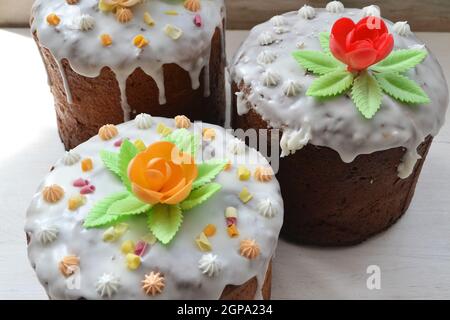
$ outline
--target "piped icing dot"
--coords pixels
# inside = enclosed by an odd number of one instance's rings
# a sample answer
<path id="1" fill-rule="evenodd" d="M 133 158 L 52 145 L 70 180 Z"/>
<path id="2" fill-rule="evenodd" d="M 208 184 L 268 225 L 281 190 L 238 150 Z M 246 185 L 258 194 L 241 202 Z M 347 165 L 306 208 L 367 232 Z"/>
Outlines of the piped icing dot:
<path id="1" fill-rule="evenodd" d="M 147 295 L 154 296 L 160 294 L 161 294 L 165 287 L 165 280 L 163 275 L 158 272 L 153 272 L 153 271 L 149 273 L 151 274 L 146 274 L 144 279 L 142 282 L 142 288 Z"/>
<path id="2" fill-rule="evenodd" d="M 101 34 L 100 37 L 100 39 L 102 46 L 107 47 L 111 45 L 112 45 L 113 41 L 112 42 L 112 37 L 108 34 Z"/>
<path id="3" fill-rule="evenodd" d="M 298 14 L 298 15 L 304 19 L 312 19 L 314 18 L 316 14 L 315 9 L 311 6 L 305 4 L 304 6 L 299 9 Z"/>
<path id="4" fill-rule="evenodd" d="M 187 129 L 191 127 L 191 122 L 189 118 L 183 115 L 178 115 L 180 116 L 176 116 L 174 120 L 175 120 L 175 126 L 178 128 L 183 128 Z"/>
<path id="5" fill-rule="evenodd" d="M 272 22 L 273 26 L 277 27 L 284 26 L 286 24 L 286 20 L 283 16 L 279 15 L 275 15 L 277 16 L 273 16 L 270 20 Z"/>
<path id="6" fill-rule="evenodd" d="M 255 240 L 248 239 L 246 240 L 242 240 L 240 244 L 240 250 L 239 248 L 240 255 L 250 260 L 256 259 L 260 254 L 260 248 L 258 244 L 257 244 Z"/>
<path id="7" fill-rule="evenodd" d="M 412 33 L 410 27 L 410 26 L 407 21 L 398 21 L 400 22 L 396 22 L 393 26 L 393 31 L 401 36 L 407 36 L 412 35 Z"/>
<path id="8" fill-rule="evenodd" d="M 57 239 L 59 232 L 58 228 L 55 226 L 44 226 L 38 231 L 37 236 L 39 241 L 42 245 L 46 245 L 51 243 Z"/>
<path id="9" fill-rule="evenodd" d="M 82 31 L 88 31 L 93 29 L 95 25 L 95 19 L 91 16 L 87 14 L 82 14 L 74 19 L 74 24 L 76 28 Z"/>
<path id="10" fill-rule="evenodd" d="M 65 193 L 63 188 L 57 184 L 53 184 L 44 188 L 42 192 L 43 199 L 48 203 L 53 204 L 58 202 L 63 198 Z"/>
<path id="11" fill-rule="evenodd" d="M 262 83 L 267 87 L 274 87 L 278 85 L 281 79 L 280 75 L 277 73 L 271 70 L 268 70 L 264 72 L 262 76 Z"/>
<path id="12" fill-rule="evenodd" d="M 212 277 L 216 276 L 220 273 L 221 269 L 221 266 L 218 260 L 218 256 L 213 254 L 205 254 L 200 258 L 198 266 L 202 273 L 210 277 Z"/>
<path id="13" fill-rule="evenodd" d="M 284 157 L 293 154 L 297 151 L 301 149 L 306 145 L 307 145 L 311 138 L 311 128 L 309 124 L 305 123 L 302 128 L 298 130 L 286 129 L 284 131 L 280 142 L 280 146 L 282 150 L 281 157 Z"/>
<path id="14" fill-rule="evenodd" d="M 266 198 L 268 199 L 264 199 L 259 202 L 257 208 L 260 215 L 266 218 L 273 218 L 278 212 L 274 205 L 274 204 L 270 198 Z"/>
<path id="15" fill-rule="evenodd" d="M 56 14 L 52 13 L 46 17 L 46 19 L 47 23 L 52 26 L 58 26 L 60 24 L 61 20 Z"/>
<path id="16" fill-rule="evenodd" d="M 101 139 L 105 141 L 111 140 L 112 139 L 118 135 L 118 130 L 116 126 L 111 124 L 107 124 L 107 125 L 102 126 L 99 130 L 98 134 L 100 138 Z"/>
<path id="17" fill-rule="evenodd" d="M 134 121 L 138 129 L 145 130 L 145 129 L 149 129 L 152 125 L 153 121 L 152 122 L 152 118 L 149 114 L 141 113 L 136 117 Z"/>
<path id="18" fill-rule="evenodd" d="M 192 12 L 196 12 L 200 10 L 201 7 L 200 0 L 185 0 L 183 4 L 186 9 Z"/>
<path id="19" fill-rule="evenodd" d="M 273 52 L 269 50 L 264 50 L 259 54 L 257 58 L 257 62 L 260 64 L 270 64 L 274 62 L 277 58 L 277 55 Z"/>
<path id="20" fill-rule="evenodd" d="M 183 32 L 181 29 L 173 25 L 169 24 L 167 24 L 164 28 L 164 33 L 169 37 L 174 40 L 177 40 L 182 36 Z"/>
<path id="21" fill-rule="evenodd" d="M 120 281 L 118 277 L 113 274 L 109 273 L 109 274 L 106 273 L 101 276 L 98 279 L 95 286 L 97 292 L 100 297 L 105 298 L 110 298 L 115 294 L 117 293 L 120 287 Z"/>
<path id="22" fill-rule="evenodd" d="M 302 88 L 301 84 L 294 80 L 288 80 L 284 85 L 283 90 L 284 94 L 289 97 L 293 97 L 298 96 L 301 92 Z"/>
<path id="23" fill-rule="evenodd" d="M 116 12 L 116 18 L 118 22 L 123 23 L 127 23 L 133 19 L 133 13 L 130 9 L 126 8 L 118 8 Z"/>
<path id="24" fill-rule="evenodd" d="M 138 34 L 140 35 L 135 36 L 133 40 L 133 44 L 138 48 L 141 49 L 145 47 L 149 44 L 149 42 L 142 34 Z"/>
<path id="25" fill-rule="evenodd" d="M 275 42 L 275 39 L 271 33 L 266 31 L 261 33 L 258 38 L 258 43 L 262 46 L 267 46 Z"/>
<path id="26" fill-rule="evenodd" d="M 70 256 L 66 256 L 59 262 L 58 267 L 61 273 L 66 277 L 68 277 L 75 273 L 78 270 L 80 261 L 79 257 L 78 257 L 74 255 L 68 255 Z"/>
<path id="27" fill-rule="evenodd" d="M 262 182 L 268 182 L 272 180 L 274 175 L 274 173 L 271 167 L 260 166 L 255 169 L 255 171 L 254 176 L 257 181 Z"/>
<path id="28" fill-rule="evenodd" d="M 234 138 L 228 145 L 228 149 L 230 153 L 237 155 L 239 155 L 245 152 L 246 147 L 245 142 L 237 138 Z"/>
<path id="29" fill-rule="evenodd" d="M 345 8 L 342 2 L 338 1 L 330 1 L 326 6 L 326 10 L 331 13 L 343 13 L 345 9 Z"/>
<path id="30" fill-rule="evenodd" d="M 363 11 L 363 15 L 364 17 L 371 16 L 380 17 L 381 15 L 380 9 L 378 6 L 374 5 L 369 5 L 371 6 L 367 6 L 362 9 Z"/>
<path id="31" fill-rule="evenodd" d="M 75 152 L 71 150 L 66 152 L 62 160 L 64 165 L 69 166 L 71 166 L 75 164 L 79 161 L 81 160 L 81 156 Z"/>

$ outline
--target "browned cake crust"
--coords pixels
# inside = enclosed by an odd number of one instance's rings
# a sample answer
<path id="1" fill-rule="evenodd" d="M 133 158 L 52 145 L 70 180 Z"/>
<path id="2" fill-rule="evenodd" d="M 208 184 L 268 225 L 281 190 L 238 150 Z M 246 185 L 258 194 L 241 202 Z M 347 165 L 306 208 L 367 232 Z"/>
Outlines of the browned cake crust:
<path id="1" fill-rule="evenodd" d="M 73 71 L 67 60 L 63 60 L 62 65 L 68 81 L 73 100 L 72 104 L 68 103 L 61 75 L 57 64 L 49 50 L 41 46 L 35 33 L 34 38 L 40 51 L 48 73 L 51 90 L 54 96 L 55 105 L 59 134 L 66 149 L 71 149 L 95 135 L 103 124 L 118 124 L 124 122 L 124 115 L 121 106 L 120 90 L 114 74 L 111 69 L 105 67 L 98 78 L 88 78 L 80 75 Z M 210 64 L 210 85 L 211 95 L 204 98 L 203 70 L 200 76 L 201 87 L 196 90 L 192 89 L 189 74 L 176 64 L 164 65 L 164 74 L 167 104 L 159 106 L 159 91 L 154 80 L 140 69 L 135 70 L 130 76 L 127 81 L 126 89 L 128 101 L 132 111 L 131 119 L 140 113 L 148 113 L 154 116 L 171 117 L 183 114 L 193 120 L 199 120 L 223 126 L 225 114 L 225 103 L 224 72 L 225 64 L 222 54 L 221 31 L 217 28 L 212 40 L 212 46 Z"/>
<path id="2" fill-rule="evenodd" d="M 284 224 L 281 235 L 290 240 L 306 244 L 333 246 L 357 244 L 386 229 L 397 221 L 408 210 L 424 162 L 432 141 L 432 137 L 428 137 L 419 147 L 418 152 L 423 158 L 418 161 L 411 176 L 406 179 L 400 179 L 396 170 L 405 152 L 402 147 L 359 156 L 351 163 L 344 163 L 337 152 L 329 148 L 308 145 L 294 154 L 280 159 L 280 169 L 277 175 L 281 187 L 285 209 Z M 234 97 L 232 120 L 232 128 L 253 129 L 268 129 L 267 123 L 253 110 L 242 116 L 237 116 L 236 101 Z M 233 83 L 233 92 L 238 92 L 237 86 Z"/>

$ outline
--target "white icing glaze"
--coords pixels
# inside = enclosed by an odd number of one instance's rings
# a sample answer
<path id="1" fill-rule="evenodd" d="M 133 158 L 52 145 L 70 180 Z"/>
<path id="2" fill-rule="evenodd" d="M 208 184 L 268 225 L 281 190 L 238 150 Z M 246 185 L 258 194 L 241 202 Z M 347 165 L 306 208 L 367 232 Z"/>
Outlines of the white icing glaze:
<path id="1" fill-rule="evenodd" d="M 134 121 L 135 121 L 137 128 L 142 130 L 149 129 L 152 125 L 153 121 L 151 116 L 148 114 L 142 113 L 138 115 L 137 115 Z"/>
<path id="2" fill-rule="evenodd" d="M 213 254 L 205 254 L 200 258 L 198 266 L 202 273 L 208 276 L 209 277 L 214 277 L 218 275 L 220 273 L 221 269 L 220 263 L 218 260 L 218 256 Z"/>
<path id="3" fill-rule="evenodd" d="M 100 276 L 96 284 L 96 290 L 99 296 L 103 298 L 110 298 L 115 294 L 116 294 L 120 287 L 120 281 L 118 277 L 113 274 L 108 274 L 104 273 L 101 277 Z"/>
<path id="4" fill-rule="evenodd" d="M 62 159 L 63 163 L 67 166 L 71 166 L 77 163 L 81 158 L 81 156 L 75 152 L 71 150 L 69 151 L 67 151 Z"/>
<path id="5" fill-rule="evenodd" d="M 125 257 L 120 250 L 122 243 L 128 240 L 138 240 L 148 233 L 144 216 L 127 220 L 130 229 L 116 242 L 103 242 L 102 237 L 105 229 L 86 229 L 81 226 L 89 211 L 96 202 L 113 193 L 125 190 L 124 186 L 117 177 L 103 166 L 99 156 L 99 150 L 119 151 L 114 145 L 117 140 L 127 138 L 133 141 L 141 139 L 148 145 L 162 138 L 156 132 L 156 124 L 149 130 L 142 130 L 133 121 L 117 126 L 120 134 L 113 140 L 103 141 L 97 136 L 75 148 L 74 152 L 93 160 L 94 168 L 91 172 L 82 172 L 80 165 L 65 166 L 59 161 L 40 187 L 29 208 L 25 228 L 31 239 L 28 250 L 30 262 L 36 266 L 35 270 L 41 283 L 49 283 L 45 287 L 51 299 L 75 299 L 82 297 L 89 299 L 99 299 L 104 291 L 103 298 L 108 298 L 108 289 L 112 293 L 115 287 L 108 277 L 101 278 L 103 274 L 114 274 L 120 281 L 120 286 L 110 299 L 218 299 L 227 285 L 240 285 L 255 277 L 258 281 L 257 298 L 261 298 L 261 290 L 269 263 L 274 253 L 283 218 L 282 210 L 271 220 L 259 215 L 257 206 L 260 200 L 270 198 L 275 203 L 283 204 L 278 183 L 275 179 L 264 183 L 253 180 L 241 181 L 237 178 L 237 167 L 243 163 L 253 173 L 258 166 L 268 166 L 267 160 L 256 151 L 251 149 L 218 126 L 195 123 L 188 130 L 200 135 L 204 127 L 213 128 L 216 132 L 216 139 L 202 144 L 203 151 L 197 154 L 197 164 L 207 149 L 212 150 L 216 159 L 229 159 L 232 163 L 231 169 L 220 174 L 214 181 L 222 185 L 222 190 L 204 204 L 184 213 L 184 220 L 180 230 L 170 245 L 154 244 L 149 246 L 142 258 L 142 265 L 135 271 L 128 270 L 125 264 Z M 86 196 L 86 204 L 75 211 L 68 211 L 66 200 L 50 205 L 42 200 L 42 186 L 57 183 L 63 187 L 69 196 L 78 194 L 80 190 L 72 185 L 79 178 L 87 179 L 96 187 L 96 191 Z M 194 241 L 208 223 L 217 226 L 217 233 L 209 239 L 213 247 L 210 253 L 219 257 L 220 273 L 216 273 L 216 266 L 208 268 L 207 273 L 214 269 L 214 277 L 203 274 L 198 263 L 205 253 L 198 249 Z M 66 255 L 77 255 L 80 259 L 81 289 L 68 289 L 65 278 L 58 269 L 58 262 Z M 161 295 L 147 296 L 141 286 L 145 275 L 153 271 L 162 273 L 165 278 L 165 287 Z M 261 249 L 261 254 L 257 259 L 250 261 L 239 254 L 239 246 L 242 239 L 255 239 Z M 225 208 L 233 206 L 239 211 L 237 224 L 240 234 L 238 238 L 230 238 L 226 232 Z M 51 245 L 43 246 L 36 237 L 42 225 L 58 226 L 59 236 Z M 245 186 L 252 193 L 253 199 L 246 204 L 241 202 L 238 195 Z M 154 122 L 175 129 L 175 120 L 153 117 Z"/>
<path id="6" fill-rule="evenodd" d="M 381 12 L 379 6 L 375 5 L 370 5 L 368 6 L 363 8 L 363 17 L 372 16 L 379 17 L 381 16 Z"/>
<path id="7" fill-rule="evenodd" d="M 191 12 L 184 8 L 183 1 L 172 2 L 159 0 L 146 1 L 131 8 L 135 18 L 125 24 L 119 23 L 113 13 L 99 11 L 98 0 L 83 0 L 74 5 L 68 5 L 66 1 L 36 0 L 32 10 L 32 32 L 36 32 L 41 45 L 49 49 L 59 66 L 68 102 L 72 104 L 72 96 L 61 61 L 67 58 L 72 69 L 79 74 L 92 78 L 99 76 L 102 69 L 107 66 L 114 72 L 121 92 L 122 107 L 125 121 L 129 120 L 131 109 L 127 102 L 126 89 L 126 81 L 136 68 L 140 68 L 154 79 L 159 90 L 159 104 L 166 104 L 164 78 L 162 69 L 165 64 L 175 63 L 190 74 L 191 82 L 193 90 L 200 88 L 200 73 L 205 68 L 205 96 L 209 96 L 209 63 L 211 51 L 211 41 L 217 27 L 221 30 L 223 42 L 223 21 L 225 13 L 223 0 L 201 0 L 201 9 L 197 12 Z M 133 45 L 133 38 L 142 33 L 151 43 L 141 50 Z M 62 20 L 57 27 L 48 25 L 46 18 L 49 13 L 56 13 Z M 175 40 L 165 34 L 169 20 L 174 30 L 182 30 L 182 35 L 178 34 Z M 106 32 L 112 37 L 113 44 L 106 48 L 102 46 L 99 37 Z M 156 22 L 154 26 L 147 25 L 144 21 L 144 15 L 148 11 Z M 199 28 L 194 22 L 195 15 L 201 15 L 202 24 Z M 178 15 L 166 15 L 166 11 L 176 11 Z M 92 30 L 92 19 L 86 17 L 93 17 L 96 27 Z M 75 20 L 79 20 L 77 29 L 73 25 Z M 90 32 L 79 31 L 87 28 Z"/>
<path id="8" fill-rule="evenodd" d="M 305 4 L 304 6 L 299 9 L 298 14 L 304 19 L 312 19 L 315 17 L 316 13 L 314 8 L 310 6 Z"/>
<path id="9" fill-rule="evenodd" d="M 343 3 L 339 1 L 330 1 L 326 6 L 326 10 L 331 13 L 343 13 L 345 9 Z"/>
<path id="10" fill-rule="evenodd" d="M 393 31 L 401 36 L 407 36 L 412 35 L 412 33 L 410 27 L 410 26 L 407 21 L 398 21 L 400 22 L 396 22 L 393 26 Z"/>
<path id="11" fill-rule="evenodd" d="M 356 9 L 345 9 L 344 13 L 337 15 L 322 9 L 316 9 L 316 18 L 312 20 L 299 19 L 296 12 L 283 14 L 287 25 L 292 31 L 279 36 L 278 41 L 270 46 L 270 51 L 278 57 L 269 65 L 271 70 L 276 70 L 282 75 L 280 82 L 291 80 L 298 82 L 304 89 L 297 97 L 286 97 L 283 86 L 269 87 L 265 85 L 263 76 L 267 69 L 267 65 L 261 65 L 256 58 L 264 50 L 258 43 L 258 35 L 273 29 L 272 22 L 263 23 L 254 28 L 235 56 L 230 69 L 233 81 L 238 84 L 242 83 L 249 88 L 239 97 L 240 105 L 247 107 L 237 109 L 242 114 L 253 108 L 271 127 L 282 129 L 284 133 L 281 142 L 283 157 L 302 147 L 309 141 L 313 145 L 330 147 L 339 153 L 344 162 L 351 162 L 359 155 L 399 147 L 404 147 L 416 156 L 406 155 L 404 163 L 410 163 L 407 159 L 417 159 L 416 149 L 428 135 L 436 136 L 443 124 L 448 104 L 448 93 L 447 84 L 440 66 L 431 52 L 423 62 L 408 72 L 408 77 L 417 82 L 429 96 L 432 102 L 428 105 L 410 106 L 401 103 L 383 94 L 381 110 L 370 120 L 364 119 L 359 113 L 351 100 L 344 95 L 323 102 L 305 95 L 305 91 L 317 77 L 305 72 L 292 57 L 292 52 L 300 49 L 296 45 L 301 42 L 304 50 L 321 50 L 318 34 L 322 32 L 329 32 L 335 21 L 343 16 L 347 16 L 357 22 L 368 12 L 373 14 L 374 8 L 364 10 Z M 406 37 L 394 33 L 395 49 L 414 48 L 423 48 L 423 43 L 413 35 Z M 385 20 L 392 34 L 394 24 Z M 402 176 L 406 177 L 410 170 L 402 170 Z M 243 62 L 245 56 L 247 61 Z"/>

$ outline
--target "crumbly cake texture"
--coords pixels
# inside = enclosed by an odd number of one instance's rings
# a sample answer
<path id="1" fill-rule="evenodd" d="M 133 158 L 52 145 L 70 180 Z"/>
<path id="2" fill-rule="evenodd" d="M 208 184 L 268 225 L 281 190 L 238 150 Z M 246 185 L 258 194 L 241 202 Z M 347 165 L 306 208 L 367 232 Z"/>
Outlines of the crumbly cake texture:
<path id="1" fill-rule="evenodd" d="M 268 161 L 255 150 L 247 147 L 219 126 L 191 122 L 185 117 L 174 119 L 153 117 L 143 114 L 132 121 L 117 126 L 107 125 L 101 128 L 98 135 L 67 153 L 56 164 L 39 188 L 29 208 L 25 227 L 29 241 L 28 253 L 32 266 L 51 299 L 170 299 L 267 298 L 270 293 L 270 266 L 283 220 L 283 204 L 277 179 L 262 179 L 256 172 L 267 171 Z M 186 135 L 199 145 L 194 162 L 198 172 L 189 195 L 170 197 L 174 193 L 154 185 L 163 182 L 167 185 L 182 171 L 169 161 L 170 170 L 162 168 L 160 158 L 150 161 L 143 170 L 151 179 L 143 182 L 133 174 L 147 154 L 163 149 L 172 142 L 188 153 Z M 94 227 L 98 221 L 102 200 L 124 192 L 131 198 L 124 202 L 112 204 L 120 210 L 108 212 L 120 216 L 111 223 Z M 135 148 L 140 151 L 130 162 L 125 170 L 130 178 L 132 191 L 126 191 L 127 180 L 114 175 L 114 154 L 126 152 Z M 174 226 L 168 221 L 178 214 L 176 206 L 183 209 L 178 230 L 168 230 Z M 180 179 L 186 186 L 193 168 L 191 164 L 183 170 L 186 179 Z M 203 189 L 220 188 L 208 194 Z M 159 215 L 159 220 L 150 221 L 152 216 Z M 218 168 L 215 163 L 227 163 Z M 156 196 L 160 191 L 166 198 Z M 163 212 L 159 208 L 171 208 Z M 174 238 L 167 239 L 169 232 Z M 165 219 L 164 213 L 172 218 Z M 168 175 L 164 181 L 161 175 Z M 159 192 L 151 192 L 151 187 Z"/>
<path id="2" fill-rule="evenodd" d="M 281 140 L 282 156 L 288 156 L 308 144 L 330 148 L 339 153 L 342 161 L 350 163 L 359 155 L 400 147 L 406 148 L 406 152 L 398 167 L 398 176 L 403 179 L 410 176 L 419 157 L 417 149 L 427 136 L 435 136 L 443 124 L 448 104 L 448 93 L 447 84 L 440 65 L 422 42 L 411 33 L 409 25 L 405 22 L 392 23 L 384 20 L 394 39 L 395 49 L 409 49 L 426 50 L 428 55 L 422 62 L 406 72 L 407 76 L 418 84 L 430 99 L 430 103 L 411 105 L 401 102 L 386 95 L 382 95 L 381 108 L 370 120 L 363 117 L 356 108 L 349 93 L 326 99 L 320 99 L 306 94 L 312 83 L 318 77 L 300 67 L 292 55 L 295 51 L 310 50 L 322 51 L 320 37 L 320 32 L 329 32 L 336 21 L 343 17 L 348 17 L 356 23 L 365 16 L 380 16 L 379 7 L 371 6 L 361 9 L 346 9 L 336 0 L 325 9 L 319 9 L 306 6 L 295 12 L 283 14 L 255 27 L 234 58 L 231 68 L 233 82 L 238 86 L 237 97 L 237 111 L 240 117 L 246 115 L 250 109 L 255 111 L 270 127 L 283 129 L 283 136 Z"/>
<path id="3" fill-rule="evenodd" d="M 118 123 L 132 119 L 138 114 L 144 112 L 166 117 L 173 117 L 178 114 L 187 114 L 191 119 L 223 124 L 224 118 L 224 80 L 225 52 L 223 27 L 225 16 L 223 0 L 164 1 L 160 0 L 150 1 L 85 0 L 76 2 L 37 0 L 32 9 L 31 28 L 47 69 L 50 85 L 54 96 L 60 135 L 67 149 L 72 148 L 91 137 L 105 123 Z M 131 13 L 129 20 L 121 20 L 123 11 Z"/>

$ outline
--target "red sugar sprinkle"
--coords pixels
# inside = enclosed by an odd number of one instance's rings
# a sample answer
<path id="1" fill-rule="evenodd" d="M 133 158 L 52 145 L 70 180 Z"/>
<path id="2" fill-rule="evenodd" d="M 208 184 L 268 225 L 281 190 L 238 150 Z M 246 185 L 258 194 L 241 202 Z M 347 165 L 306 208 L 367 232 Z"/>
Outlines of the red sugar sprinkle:
<path id="1" fill-rule="evenodd" d="M 86 186 L 85 186 L 80 190 L 80 194 L 84 195 L 87 194 L 93 193 L 96 189 L 96 187 L 92 185 L 88 185 Z"/>
<path id="2" fill-rule="evenodd" d="M 226 218 L 227 227 L 231 226 L 232 225 L 237 225 L 237 218 L 233 217 L 228 217 L 230 218 Z"/>
<path id="3" fill-rule="evenodd" d="M 121 147 L 122 143 L 123 143 L 123 139 L 118 139 L 120 140 L 115 141 L 114 146 L 117 147 Z"/>
<path id="4" fill-rule="evenodd" d="M 148 245 L 147 242 L 140 240 L 135 246 L 135 251 L 134 253 L 139 256 L 145 255 L 144 254 L 146 250 Z"/>
<path id="5" fill-rule="evenodd" d="M 202 19 L 200 15 L 198 14 L 196 15 L 195 15 L 194 19 L 194 23 L 197 27 L 201 27 L 202 25 Z"/>
<path id="6" fill-rule="evenodd" d="M 82 187 L 87 186 L 89 185 L 89 181 L 82 178 L 80 178 L 78 179 L 73 182 L 73 186 L 78 187 Z"/>

